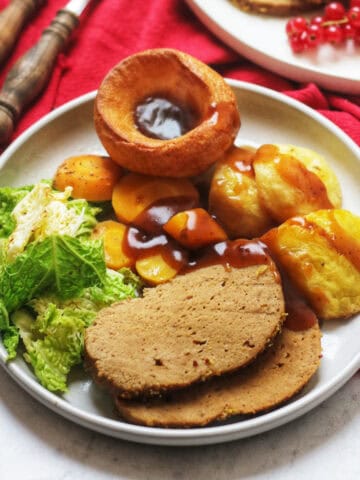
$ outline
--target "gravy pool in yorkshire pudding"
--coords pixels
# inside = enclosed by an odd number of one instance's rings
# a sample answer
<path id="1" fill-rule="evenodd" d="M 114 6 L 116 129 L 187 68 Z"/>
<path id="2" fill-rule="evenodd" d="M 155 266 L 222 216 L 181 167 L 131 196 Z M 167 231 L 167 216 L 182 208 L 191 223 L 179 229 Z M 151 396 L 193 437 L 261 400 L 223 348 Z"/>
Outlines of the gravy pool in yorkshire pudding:
<path id="1" fill-rule="evenodd" d="M 186 177 L 200 174 L 222 157 L 227 149 L 232 145 L 240 126 L 240 119 L 235 97 L 231 89 L 220 75 L 200 61 L 187 54 L 171 49 L 154 49 L 138 53 L 123 60 L 108 73 L 101 84 L 95 101 L 94 120 L 97 133 L 106 150 L 115 162 L 132 171 L 149 175 L 176 177 Z"/>

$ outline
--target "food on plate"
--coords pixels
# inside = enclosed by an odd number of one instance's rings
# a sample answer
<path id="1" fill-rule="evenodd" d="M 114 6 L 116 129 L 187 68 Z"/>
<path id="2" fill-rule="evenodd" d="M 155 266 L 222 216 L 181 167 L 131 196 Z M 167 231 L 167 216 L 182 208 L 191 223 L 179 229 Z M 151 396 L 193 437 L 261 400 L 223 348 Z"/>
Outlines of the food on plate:
<path id="1" fill-rule="evenodd" d="M 133 173 L 129 173 L 121 178 L 114 188 L 112 196 L 112 204 L 115 214 L 119 221 L 141 227 L 145 231 L 151 233 L 156 233 L 160 231 L 162 226 L 176 213 L 182 210 L 199 206 L 199 193 L 189 179 L 166 178 L 146 176 Z"/>
<path id="2" fill-rule="evenodd" d="M 334 172 L 321 156 L 312 150 L 292 145 L 274 145 L 266 144 L 257 149 L 253 161 L 253 167 L 255 172 L 256 182 L 261 203 L 265 206 L 272 218 L 278 222 L 282 222 L 293 216 L 303 215 L 319 209 L 337 208 L 341 207 L 341 192 L 339 184 Z"/>
<path id="3" fill-rule="evenodd" d="M 306 330 L 290 330 L 285 326 L 279 334 L 272 345 L 252 364 L 231 375 L 218 377 L 182 390 L 159 398 L 145 401 L 123 399 L 119 395 L 115 396 L 115 403 L 120 416 L 126 420 L 135 423 L 150 426 L 179 428 L 203 426 L 212 422 L 224 420 L 235 415 L 251 415 L 266 411 L 279 405 L 290 399 L 304 387 L 315 373 L 320 363 L 321 349 L 321 333 L 317 322 Z"/>
<path id="4" fill-rule="evenodd" d="M 219 75 L 196 59 L 175 50 L 159 49 L 135 54 L 117 65 L 102 82 L 96 99 L 94 115 L 98 135 L 110 157 L 89 154 L 68 158 L 58 169 L 53 180 L 26 187 L 0 189 L 0 332 L 10 360 L 16 356 L 20 339 L 24 347 L 24 357 L 43 386 L 52 391 L 65 393 L 71 368 L 86 359 L 86 365 L 96 381 L 110 391 L 123 418 L 147 425 L 185 427 L 205 424 L 239 414 L 253 414 L 278 406 L 296 394 L 310 379 L 320 363 L 320 329 L 307 301 L 321 318 L 346 317 L 360 311 L 359 272 L 360 218 L 341 209 L 341 191 L 335 175 L 319 154 L 293 145 L 262 145 L 258 150 L 233 146 L 241 122 L 233 92 Z"/>
<path id="5" fill-rule="evenodd" d="M 225 232 L 217 222 L 210 215 L 207 211 L 202 208 L 194 208 L 196 209 L 185 210 L 178 213 L 171 217 L 163 227 L 164 231 L 172 237 L 183 246 L 192 249 L 197 249 L 212 244 L 227 240 L 227 236 Z"/>
<path id="6" fill-rule="evenodd" d="M 360 218 L 348 211 L 340 209 L 320 210 L 309 214 L 303 217 L 297 217 L 290 219 L 278 227 L 271 230 L 261 238 L 267 244 L 276 262 L 305 297 L 320 318 L 325 319 L 341 318 L 352 316 L 360 311 Z"/>
<path id="7" fill-rule="evenodd" d="M 105 386 L 112 392 L 127 398 L 158 394 L 165 390 L 183 387 L 205 379 L 238 369 L 256 358 L 265 348 L 278 332 L 285 318 L 282 288 L 272 262 L 260 244 L 249 244 L 242 242 L 222 246 L 224 257 L 211 258 L 217 262 L 227 261 L 244 262 L 243 268 L 226 268 L 220 263 L 198 268 L 155 288 L 145 289 L 141 298 L 119 303 L 100 312 L 92 326 L 87 329 L 85 342 L 86 364 L 98 383 Z"/>
<path id="8" fill-rule="evenodd" d="M 231 0 L 234 5 L 247 12 L 251 12 L 279 16 L 283 16 L 298 12 L 312 10 L 332 0 Z"/>
<path id="9" fill-rule="evenodd" d="M 267 210 L 260 200 L 257 183 L 253 166 L 253 161 L 255 153 L 254 149 L 242 148 L 234 146 L 228 152 L 224 158 L 216 164 L 214 173 L 212 177 L 209 195 L 209 210 L 225 230 L 230 238 L 253 238 L 259 236 L 267 231 L 274 223 Z"/>
<path id="10" fill-rule="evenodd" d="M 129 267 L 133 266 L 135 262 L 135 258 L 128 256 L 126 251 L 124 250 L 123 245 L 124 239 L 127 233 L 127 228 L 124 224 L 111 220 L 104 220 L 106 221 L 99 222 L 92 231 L 92 238 L 99 238 L 103 240 L 105 260 L 106 266 L 111 269 L 118 270 L 125 267 Z"/>
<path id="11" fill-rule="evenodd" d="M 67 388 L 67 377 L 72 367 L 82 362 L 84 330 L 93 320 L 98 310 L 124 298 L 137 296 L 140 284 L 139 279 L 128 269 L 117 272 L 106 269 L 102 242 L 91 238 L 91 233 L 97 222 L 96 216 L 100 211 L 85 200 L 71 198 L 71 187 L 66 187 L 64 192 L 54 191 L 48 182 L 41 182 L 35 185 L 20 188 L 0 187 L 0 217 L 7 222 L 8 228 L 1 231 L 0 268 L 0 333 L 10 360 L 17 355 L 20 339 L 25 347 L 24 358 L 32 367 L 41 384 L 51 391 L 64 392 Z"/>
<path id="12" fill-rule="evenodd" d="M 95 103 L 94 118 L 97 134 L 112 159 L 120 165 L 134 172 L 150 175 L 172 177 L 189 177 L 203 172 L 223 156 L 226 150 L 232 145 L 240 125 L 240 118 L 234 93 L 221 76 L 205 64 L 185 53 L 171 49 L 154 49 L 138 53 L 127 58 L 111 69 L 100 85 Z"/>
<path id="13" fill-rule="evenodd" d="M 91 201 L 98 202 L 110 200 L 112 196 L 112 192 L 114 187 L 122 173 L 122 169 L 108 157 L 88 154 L 89 155 L 81 155 L 68 158 L 59 166 L 55 175 L 53 184 L 55 189 L 62 191 L 67 187 L 72 187 L 72 192 L 71 194 L 73 198 L 82 198 Z"/>

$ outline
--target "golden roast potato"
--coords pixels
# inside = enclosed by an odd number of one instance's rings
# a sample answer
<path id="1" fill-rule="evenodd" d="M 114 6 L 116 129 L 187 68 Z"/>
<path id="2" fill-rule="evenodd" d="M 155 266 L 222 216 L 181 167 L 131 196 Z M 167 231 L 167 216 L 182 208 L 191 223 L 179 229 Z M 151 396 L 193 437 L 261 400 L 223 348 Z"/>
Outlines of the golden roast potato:
<path id="1" fill-rule="evenodd" d="M 228 153 L 224 160 L 217 163 L 212 180 L 209 195 L 209 210 L 216 218 L 225 230 L 230 238 L 253 238 L 261 235 L 274 225 L 273 221 L 265 209 L 260 202 L 257 185 L 252 164 L 254 153 L 253 149 L 234 147 Z"/>
<path id="2" fill-rule="evenodd" d="M 318 210 L 303 217 L 296 217 L 288 220 L 278 227 L 271 230 L 261 238 L 268 246 L 276 262 L 303 294 L 319 317 L 325 319 L 348 317 L 360 311 L 360 217 L 348 211 L 340 209 Z"/>
<path id="3" fill-rule="evenodd" d="M 341 193 L 340 186 L 335 174 L 323 158 L 315 152 L 306 148 L 290 145 L 266 145 L 262 146 L 256 151 L 253 162 L 259 197 L 273 219 L 280 223 L 294 216 L 303 215 L 320 209 L 341 208 Z"/>

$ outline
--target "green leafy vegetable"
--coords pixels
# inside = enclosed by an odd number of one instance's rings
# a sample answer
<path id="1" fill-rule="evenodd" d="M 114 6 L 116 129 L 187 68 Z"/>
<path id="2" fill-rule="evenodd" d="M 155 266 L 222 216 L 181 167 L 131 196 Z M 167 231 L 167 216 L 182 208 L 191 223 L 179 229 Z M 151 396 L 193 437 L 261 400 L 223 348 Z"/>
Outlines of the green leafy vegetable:
<path id="1" fill-rule="evenodd" d="M 83 347 L 83 336 L 84 330 L 95 313 L 90 311 L 88 316 L 85 312 L 74 311 L 66 309 L 58 309 L 56 305 L 49 303 L 45 312 L 34 320 L 25 310 L 19 310 L 12 315 L 12 320 L 19 329 L 26 351 L 24 358 L 32 365 L 35 374 L 43 386 L 52 391 L 66 392 L 67 375 L 72 367 L 81 362 Z"/>
<path id="2" fill-rule="evenodd" d="M 74 211 L 78 215 L 82 217 L 82 222 L 75 234 L 76 237 L 83 236 L 89 236 L 97 223 L 96 217 L 102 212 L 102 208 L 92 205 L 85 200 L 81 199 L 74 199 L 67 202 L 67 208 Z"/>
<path id="3" fill-rule="evenodd" d="M 64 299 L 78 296 L 84 288 L 93 285 L 102 285 L 105 279 L 105 265 L 103 255 L 103 247 L 101 241 L 93 241 L 63 236 L 51 236 L 40 242 L 35 242 L 31 244 L 11 262 L 1 264 L 0 271 L 0 331 L 2 335 L 4 344 L 11 358 L 15 355 L 16 339 L 16 332 L 11 326 L 9 320 L 9 314 L 23 305 L 31 299 L 45 291 L 51 292 Z"/>
<path id="4" fill-rule="evenodd" d="M 16 357 L 17 353 L 17 349 L 19 344 L 19 332 L 17 328 L 11 325 L 4 329 L 2 336 L 3 343 L 8 353 L 8 360 L 10 360 Z"/>
<path id="5" fill-rule="evenodd" d="M 0 187 L 0 238 L 5 238 L 9 236 L 15 228 L 16 224 L 15 220 L 12 216 L 12 212 L 14 208 L 20 200 L 22 200 L 33 187 L 31 186 L 27 186 L 23 187 Z"/>
<path id="6" fill-rule="evenodd" d="M 12 260 L 18 255 L 23 252 L 27 245 L 37 240 L 40 241 L 54 235 L 66 235 L 72 237 L 89 235 L 96 222 L 95 215 L 100 212 L 100 209 L 91 207 L 86 200 L 70 200 L 71 191 L 70 187 L 66 188 L 64 192 L 59 192 L 51 188 L 51 186 L 45 182 L 40 182 L 34 186 L 32 190 L 16 205 L 11 214 L 16 223 L 16 227 L 12 232 L 9 238 L 7 248 L 7 257 Z"/>
<path id="7" fill-rule="evenodd" d="M 18 255 L 15 260 L 2 266 L 0 273 L 0 297 L 8 311 L 12 311 L 41 292 L 47 289 L 54 292 L 61 298 L 69 298 L 77 296 L 85 287 L 103 283 L 105 276 L 105 269 L 103 249 L 101 241 L 87 240 L 65 236 L 56 235 L 47 238 L 43 241 L 30 244 L 23 253 Z"/>
<path id="8" fill-rule="evenodd" d="M 137 296 L 142 286 L 142 282 L 138 276 L 134 274 L 131 270 L 125 268 L 119 271 L 108 270 L 105 279 L 104 284 L 101 286 L 96 285 L 88 288 L 84 293 L 82 297 L 87 298 L 99 308 L 110 305 L 113 303 L 118 302 L 127 298 Z"/>

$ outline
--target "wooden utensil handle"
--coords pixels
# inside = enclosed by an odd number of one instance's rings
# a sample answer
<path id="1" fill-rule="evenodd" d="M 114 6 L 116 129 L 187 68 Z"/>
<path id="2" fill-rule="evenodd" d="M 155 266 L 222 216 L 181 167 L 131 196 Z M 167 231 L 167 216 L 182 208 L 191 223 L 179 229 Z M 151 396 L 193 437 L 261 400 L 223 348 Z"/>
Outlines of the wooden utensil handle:
<path id="1" fill-rule="evenodd" d="M 10 4 L 0 12 L 0 64 L 7 58 L 18 37 L 21 30 L 26 22 L 36 10 L 36 9 L 44 4 L 45 0 L 12 0 Z"/>
<path id="2" fill-rule="evenodd" d="M 5 144 L 10 138 L 16 121 L 25 107 L 42 91 L 48 80 L 53 69 L 58 54 L 62 51 L 68 40 L 73 30 L 78 25 L 78 17 L 70 12 L 65 10 L 60 10 L 48 28 L 42 34 L 38 42 L 22 57 L 18 60 L 8 74 L 3 87 L 0 93 L 0 143 Z"/>

